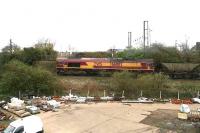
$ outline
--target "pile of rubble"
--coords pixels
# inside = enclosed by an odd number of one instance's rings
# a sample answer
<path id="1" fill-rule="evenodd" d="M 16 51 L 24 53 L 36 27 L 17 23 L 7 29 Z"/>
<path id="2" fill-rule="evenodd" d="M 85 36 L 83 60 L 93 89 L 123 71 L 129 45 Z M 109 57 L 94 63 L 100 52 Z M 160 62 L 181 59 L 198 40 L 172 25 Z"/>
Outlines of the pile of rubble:
<path id="1" fill-rule="evenodd" d="M 5 109 L 10 112 L 20 117 L 23 117 L 31 115 L 28 111 L 25 110 L 25 106 L 26 108 L 24 101 L 14 97 L 13 99 L 12 97 L 9 104 L 8 102 L 6 106 L 4 106 L 4 110 Z"/>
<path id="2" fill-rule="evenodd" d="M 13 119 L 14 117 L 12 115 L 6 114 L 0 110 L 0 132 L 4 130 L 7 126 L 8 125 L 3 122 L 4 121 L 9 121 Z"/>
<path id="3" fill-rule="evenodd" d="M 183 120 L 187 120 L 195 122 L 199 122 L 200 120 L 200 109 L 195 110 L 191 110 L 189 106 L 186 104 L 181 104 L 180 108 L 180 112 L 178 112 L 178 118 Z"/>
<path id="4" fill-rule="evenodd" d="M 62 103 L 58 102 L 58 98 L 57 100 L 52 99 L 48 97 L 42 97 L 44 98 L 37 97 L 35 99 L 34 97 L 31 101 L 32 107 L 37 107 L 37 108 L 46 112 L 49 111 L 54 111 L 56 109 L 60 108 L 60 104 Z"/>
<path id="5" fill-rule="evenodd" d="M 54 111 L 60 107 L 60 102 L 57 101 L 47 97 L 39 98 L 41 97 L 34 97 L 31 99 L 24 101 L 14 97 L 10 100 L 11 102 L 4 105 L 3 108 L 4 109 L 18 116 L 19 117 L 24 117 L 28 116 L 32 114 L 35 114 L 40 113 L 41 110 L 46 111 L 44 112 L 50 111 Z"/>

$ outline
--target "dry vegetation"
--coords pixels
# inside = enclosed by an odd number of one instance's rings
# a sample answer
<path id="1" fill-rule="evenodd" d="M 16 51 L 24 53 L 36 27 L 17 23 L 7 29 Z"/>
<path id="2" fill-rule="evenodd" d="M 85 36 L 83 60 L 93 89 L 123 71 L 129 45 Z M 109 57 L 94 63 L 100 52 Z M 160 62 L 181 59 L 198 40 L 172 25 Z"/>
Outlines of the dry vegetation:
<path id="1" fill-rule="evenodd" d="M 162 94 L 164 98 L 172 98 L 177 97 L 178 90 L 180 93 L 180 97 L 183 98 L 190 98 L 196 96 L 198 90 L 200 90 L 200 82 L 197 80 L 174 80 L 168 79 L 168 77 L 161 75 L 141 75 L 136 78 L 132 75 L 125 73 L 118 73 L 111 77 L 101 77 L 79 76 L 58 76 L 58 77 L 62 82 L 65 87 L 66 92 L 64 93 L 68 93 L 70 89 L 74 92 L 78 93 L 79 94 L 86 95 L 89 89 L 90 91 L 90 95 L 102 96 L 103 94 L 103 90 L 106 90 L 107 94 L 110 93 L 115 92 L 116 95 L 121 95 L 122 91 L 125 90 L 125 95 L 131 98 L 135 98 L 139 96 L 140 96 L 140 92 L 142 89 L 144 96 L 154 98 L 159 97 L 159 92 L 162 91 Z"/>

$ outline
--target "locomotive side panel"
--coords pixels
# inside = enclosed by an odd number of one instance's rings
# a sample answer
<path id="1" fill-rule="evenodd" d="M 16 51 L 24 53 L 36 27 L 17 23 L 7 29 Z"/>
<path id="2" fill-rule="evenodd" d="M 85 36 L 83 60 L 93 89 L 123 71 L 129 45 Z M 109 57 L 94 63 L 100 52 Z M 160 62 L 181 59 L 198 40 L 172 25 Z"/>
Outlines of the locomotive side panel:
<path id="1" fill-rule="evenodd" d="M 66 59 L 62 60 L 58 60 L 57 63 L 57 71 L 60 72 L 66 72 L 69 70 L 81 70 L 85 71 L 90 70 L 90 71 L 95 70 L 93 71 L 99 70 L 97 71 L 106 70 L 108 71 L 113 70 L 119 71 L 125 70 L 132 71 L 149 72 L 153 72 L 154 70 L 152 63 L 139 61 L 133 61 L 115 60 L 110 60 L 106 59 L 102 60 L 98 59 L 89 60 L 81 59 Z"/>

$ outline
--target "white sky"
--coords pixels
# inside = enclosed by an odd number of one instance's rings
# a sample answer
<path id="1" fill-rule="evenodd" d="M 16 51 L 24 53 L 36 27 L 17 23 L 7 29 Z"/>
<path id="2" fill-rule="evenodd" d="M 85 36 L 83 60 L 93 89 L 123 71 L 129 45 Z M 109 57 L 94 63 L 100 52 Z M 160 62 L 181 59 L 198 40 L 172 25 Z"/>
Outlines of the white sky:
<path id="1" fill-rule="evenodd" d="M 27 47 L 31 46 L 41 38 L 47 38 L 56 43 L 55 48 L 56 50 L 63 51 L 69 50 L 69 45 L 77 51 L 101 51 L 106 50 L 115 46 L 115 48 L 123 48 L 127 46 L 128 40 L 128 31 L 132 32 L 132 36 L 133 40 L 142 36 L 143 29 L 143 21 L 148 19 L 151 30 L 151 42 L 155 42 L 155 41 L 164 43 L 168 45 L 174 45 L 175 41 L 184 42 L 186 38 L 189 39 L 190 47 L 194 45 L 196 41 L 200 41 L 200 21 L 199 12 L 200 0 L 0 0 L 0 49 L 7 45 L 11 37 L 14 43 L 22 47 Z"/>

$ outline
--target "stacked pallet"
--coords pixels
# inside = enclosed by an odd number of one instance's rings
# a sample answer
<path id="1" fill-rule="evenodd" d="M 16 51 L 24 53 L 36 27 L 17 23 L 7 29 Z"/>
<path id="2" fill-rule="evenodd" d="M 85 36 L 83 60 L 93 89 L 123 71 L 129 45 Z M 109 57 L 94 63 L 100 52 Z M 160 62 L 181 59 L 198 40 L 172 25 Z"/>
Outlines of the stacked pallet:
<path id="1" fill-rule="evenodd" d="M 26 111 L 25 110 L 25 106 L 24 101 L 17 98 L 12 98 L 11 101 L 11 103 L 8 103 L 6 108 L 4 109 L 6 109 L 10 112 L 20 117 L 25 117 L 30 115 L 30 113 Z"/>
<path id="2" fill-rule="evenodd" d="M 13 117 L 12 115 L 5 113 L 3 113 L 5 112 L 0 109 L 0 133 L 2 131 L 8 126 L 8 122 L 11 121 L 12 121 Z"/>
<path id="3" fill-rule="evenodd" d="M 199 123 L 200 119 L 200 112 L 196 111 L 190 111 L 192 112 L 188 113 L 188 120 L 196 122 L 198 121 Z"/>

